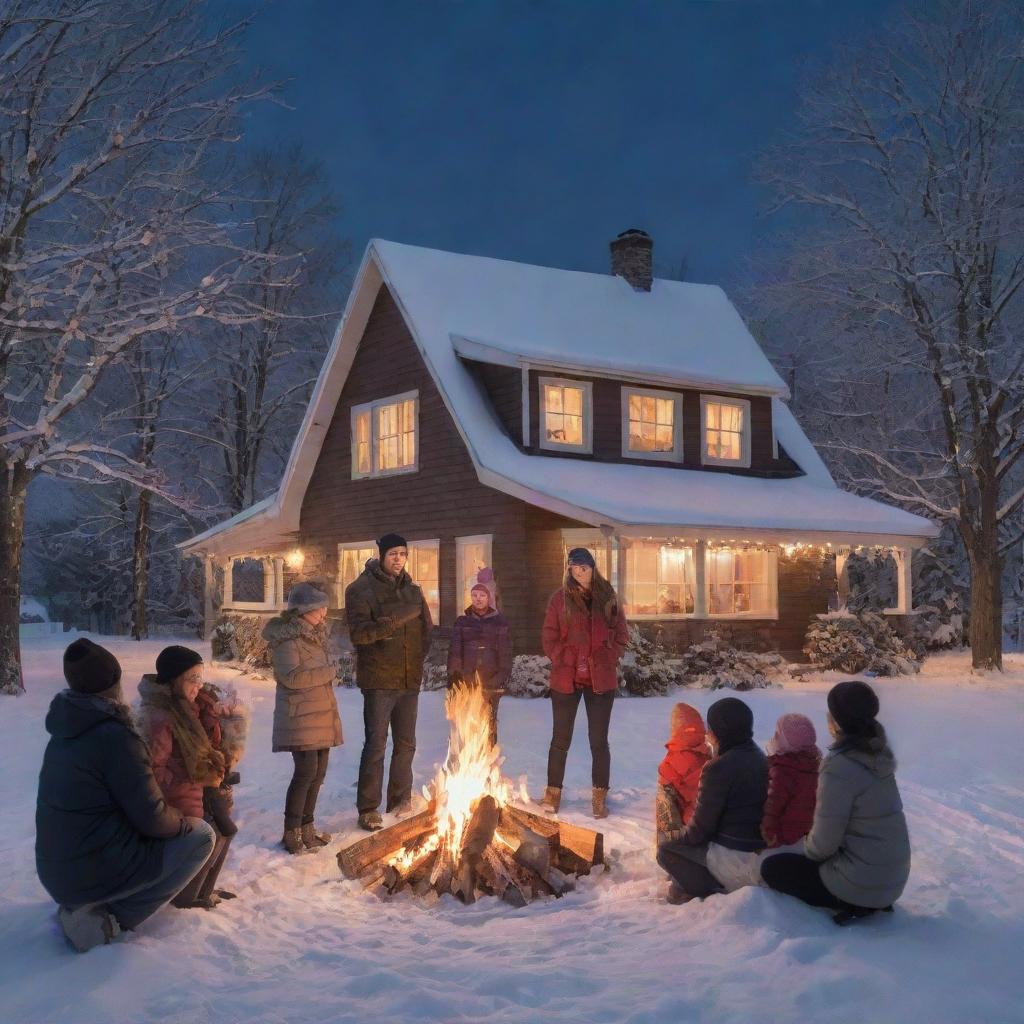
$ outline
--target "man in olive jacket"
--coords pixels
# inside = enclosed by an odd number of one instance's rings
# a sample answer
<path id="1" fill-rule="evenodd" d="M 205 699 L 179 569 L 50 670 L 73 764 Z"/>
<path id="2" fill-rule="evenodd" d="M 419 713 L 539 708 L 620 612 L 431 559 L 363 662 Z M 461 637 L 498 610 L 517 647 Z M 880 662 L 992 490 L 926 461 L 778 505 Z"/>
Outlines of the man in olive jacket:
<path id="1" fill-rule="evenodd" d="M 357 797 L 360 827 L 372 832 L 383 826 L 379 810 L 382 796 L 384 763 L 389 726 L 393 745 L 387 792 L 387 811 L 405 811 L 411 804 L 418 696 L 432 625 L 429 610 L 421 590 L 404 570 L 409 555 L 405 539 L 391 532 L 377 541 L 380 558 L 368 561 L 363 573 L 346 589 L 345 606 L 350 638 L 356 650 L 356 681 L 363 693 L 365 738 L 360 763 Z"/>
<path id="2" fill-rule="evenodd" d="M 167 805 L 153 774 L 148 749 L 134 729 L 121 695 L 119 662 L 107 650 L 84 638 L 74 641 L 64 653 L 64 674 L 70 688 L 55 695 L 44 723 L 51 737 L 45 751 L 39 782 L 36 816 L 36 861 L 39 880 L 60 908 L 58 915 L 66 937 L 81 952 L 111 940 L 123 929 L 134 929 L 181 890 L 209 858 L 214 846 L 213 830 L 201 819 L 187 818 Z"/>

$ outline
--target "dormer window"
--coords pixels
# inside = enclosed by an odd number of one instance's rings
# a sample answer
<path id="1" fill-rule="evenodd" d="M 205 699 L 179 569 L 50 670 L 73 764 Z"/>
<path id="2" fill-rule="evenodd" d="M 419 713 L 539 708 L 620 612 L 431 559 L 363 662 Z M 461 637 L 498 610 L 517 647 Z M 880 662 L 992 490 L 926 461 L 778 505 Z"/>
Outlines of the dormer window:
<path id="1" fill-rule="evenodd" d="M 540 447 L 548 450 L 592 453 L 592 386 L 590 382 L 548 377 L 542 377 L 539 382 L 540 392 Z"/>
<path id="2" fill-rule="evenodd" d="M 702 462 L 707 465 L 718 465 L 748 468 L 751 462 L 750 445 L 750 404 L 748 400 L 701 395 Z"/>
<path id="3" fill-rule="evenodd" d="M 418 391 L 413 391 L 352 407 L 351 414 L 352 446 L 352 475 L 354 479 L 414 472 L 418 469 Z"/>
<path id="4" fill-rule="evenodd" d="M 622 390 L 622 455 L 628 458 L 668 461 L 682 461 L 682 395 L 671 392 L 625 387 Z"/>

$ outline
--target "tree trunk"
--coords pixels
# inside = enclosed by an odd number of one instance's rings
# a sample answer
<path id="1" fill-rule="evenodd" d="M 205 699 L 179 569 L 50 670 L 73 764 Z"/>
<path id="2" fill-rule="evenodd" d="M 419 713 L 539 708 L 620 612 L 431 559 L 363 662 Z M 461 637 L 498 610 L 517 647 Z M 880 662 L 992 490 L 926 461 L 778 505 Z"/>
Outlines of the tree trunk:
<path id="1" fill-rule="evenodd" d="M 150 524 L 152 492 L 143 489 L 138 496 L 133 544 L 132 571 L 132 610 L 131 633 L 133 639 L 142 640 L 148 638 L 147 600 L 150 554 L 149 550 L 151 530 Z"/>
<path id="2" fill-rule="evenodd" d="M 15 463 L 13 467 L 0 469 L 0 694 L 17 694 L 25 691 L 21 666 L 19 634 L 22 551 L 27 488 L 30 474 L 21 463 Z"/>
<path id="3" fill-rule="evenodd" d="M 968 549 L 971 569 L 971 582 L 969 639 L 972 655 L 972 668 L 977 669 L 1002 670 L 1002 596 L 1001 589 L 1002 563 L 995 532 L 984 531 Z"/>

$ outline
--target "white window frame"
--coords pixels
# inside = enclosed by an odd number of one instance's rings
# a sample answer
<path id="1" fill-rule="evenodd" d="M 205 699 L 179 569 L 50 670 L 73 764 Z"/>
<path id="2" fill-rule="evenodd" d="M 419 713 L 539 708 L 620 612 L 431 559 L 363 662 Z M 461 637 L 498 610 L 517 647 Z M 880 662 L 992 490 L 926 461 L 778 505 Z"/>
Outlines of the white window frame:
<path id="1" fill-rule="evenodd" d="M 419 468 L 420 433 L 418 389 L 409 391 L 353 406 L 350 410 L 350 429 L 351 473 L 352 479 L 373 479 L 417 472 Z M 378 440 L 376 411 L 381 407 L 398 404 L 410 400 L 414 402 L 414 457 L 412 465 L 393 469 L 383 470 L 377 469 L 378 455 Z M 356 421 L 358 417 L 367 412 L 370 418 L 370 472 L 358 472 L 356 430 Z"/>
<path id="2" fill-rule="evenodd" d="M 746 399 L 701 394 L 701 424 L 700 451 L 702 464 L 742 468 L 749 468 L 751 463 L 751 443 L 750 402 Z M 743 414 L 743 424 L 741 436 L 741 457 L 737 460 L 709 456 L 707 452 L 707 405 L 710 403 L 740 408 Z"/>
<path id="3" fill-rule="evenodd" d="M 767 561 L 767 592 L 769 607 L 767 612 L 757 611 L 722 613 L 714 613 L 710 611 L 711 599 L 712 574 L 709 570 L 711 560 L 717 552 L 708 547 L 705 553 L 705 605 L 707 609 L 707 618 L 715 620 L 779 620 L 778 581 L 778 551 L 774 549 L 761 551 Z M 732 550 L 742 552 L 742 544 Z"/>
<path id="4" fill-rule="evenodd" d="M 621 391 L 621 407 L 622 413 L 621 436 L 623 457 L 631 459 L 642 460 L 677 462 L 683 462 L 683 396 L 675 392 L 627 386 L 622 386 Z M 631 396 L 646 397 L 673 401 L 673 449 L 668 452 L 645 452 L 633 450 L 629 447 L 630 437 L 630 423 L 629 400 Z"/>
<path id="5" fill-rule="evenodd" d="M 274 558 L 265 556 L 237 555 L 228 558 L 224 570 L 224 597 L 223 608 L 241 611 L 275 611 L 282 603 L 280 596 L 283 580 L 283 558 Z M 232 596 L 233 591 L 233 572 L 234 562 L 243 560 L 260 561 L 264 564 L 264 601 L 258 602 L 233 601 Z"/>
<path id="6" fill-rule="evenodd" d="M 375 540 L 371 539 L 366 541 L 350 542 L 338 542 L 337 549 L 336 599 L 336 607 L 343 610 L 345 606 L 345 593 L 346 585 L 342 577 L 343 552 L 347 550 L 357 550 L 369 548 L 376 552 L 377 548 Z"/>
<path id="7" fill-rule="evenodd" d="M 432 548 L 435 553 L 438 569 L 437 590 L 438 588 L 437 609 L 430 608 L 434 627 L 440 623 L 441 603 L 441 573 L 440 550 L 440 539 L 427 539 L 407 542 L 407 549 L 411 560 L 413 552 L 417 549 L 424 548 Z M 412 576 L 413 582 L 419 584 L 419 580 L 416 576 Z M 430 601 L 424 593 L 424 598 L 430 607 Z"/>
<path id="8" fill-rule="evenodd" d="M 471 544 L 482 543 L 486 544 L 486 565 L 493 568 L 492 558 L 493 552 L 493 534 L 464 536 L 456 538 L 456 579 L 455 583 L 456 617 L 462 614 L 469 601 L 464 601 L 463 583 L 466 578 L 465 565 L 465 548 Z"/>
<path id="9" fill-rule="evenodd" d="M 694 604 L 694 612 L 654 613 L 627 612 L 630 621 L 664 621 L 683 620 L 706 617 L 700 614 L 701 607 L 699 595 L 703 580 L 699 567 L 699 561 L 702 552 L 699 543 L 691 543 L 671 545 L 655 538 L 654 543 L 658 543 L 660 547 L 692 548 L 692 556 L 694 568 L 693 588 Z M 623 549 L 621 557 L 623 568 L 622 602 L 625 608 L 628 604 L 629 587 L 632 583 L 628 570 L 630 562 L 629 551 L 631 546 L 640 541 L 630 540 Z"/>
<path id="10" fill-rule="evenodd" d="M 551 451 L 560 451 L 585 454 L 593 454 L 593 424 L 592 381 L 546 376 L 539 376 L 538 381 L 538 407 L 539 411 L 538 426 L 538 443 L 540 448 Z M 545 421 L 546 413 L 544 388 L 547 386 L 568 387 L 583 391 L 583 443 L 578 445 L 555 442 L 547 439 Z"/>

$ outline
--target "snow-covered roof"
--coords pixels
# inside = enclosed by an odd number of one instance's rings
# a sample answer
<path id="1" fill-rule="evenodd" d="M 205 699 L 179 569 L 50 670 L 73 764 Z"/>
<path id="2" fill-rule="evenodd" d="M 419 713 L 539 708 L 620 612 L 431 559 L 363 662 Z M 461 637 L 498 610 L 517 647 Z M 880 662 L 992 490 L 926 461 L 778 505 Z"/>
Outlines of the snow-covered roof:
<path id="1" fill-rule="evenodd" d="M 783 539 L 831 539 L 841 543 L 922 543 L 939 531 L 928 519 L 840 490 L 783 400 L 786 388 L 720 288 L 655 280 L 650 293 L 634 291 L 624 280 L 610 276 L 551 269 L 373 240 L 368 246 L 344 314 L 317 383 L 277 494 L 247 520 L 237 517 L 180 546 L 187 552 L 238 553 L 242 539 L 263 530 L 283 539 L 298 529 L 302 500 L 381 284 L 387 285 L 465 443 L 482 483 L 582 522 L 636 532 L 651 530 Z M 722 473 L 525 454 L 508 436 L 482 388 L 462 359 L 465 355 L 511 365 L 580 366 L 647 379 L 773 395 L 775 437 L 806 475 L 789 479 L 766 479 Z"/>

